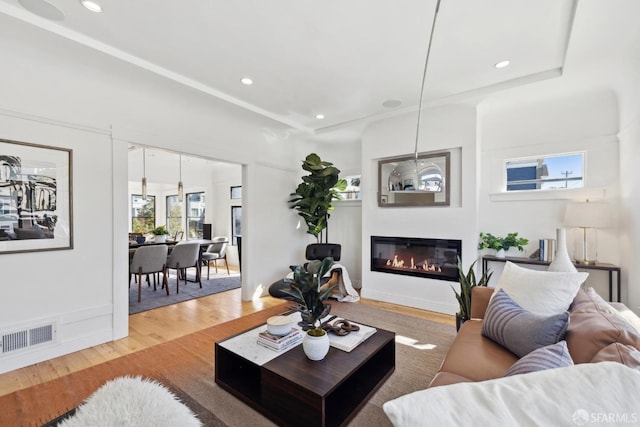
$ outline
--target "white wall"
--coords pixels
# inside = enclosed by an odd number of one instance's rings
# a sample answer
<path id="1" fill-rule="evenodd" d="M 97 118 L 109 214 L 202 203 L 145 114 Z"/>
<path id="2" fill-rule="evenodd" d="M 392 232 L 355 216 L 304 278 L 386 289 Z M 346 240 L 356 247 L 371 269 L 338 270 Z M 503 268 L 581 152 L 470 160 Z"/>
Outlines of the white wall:
<path id="1" fill-rule="evenodd" d="M 228 236 L 230 243 L 227 248 L 226 254 L 229 265 L 239 266 L 237 246 L 232 246 L 231 206 L 242 206 L 242 199 L 230 199 L 230 187 L 235 186 L 242 186 L 242 169 L 241 165 L 221 164 L 212 170 L 212 189 L 211 196 L 207 201 L 207 210 L 212 212 L 212 217 L 208 219 L 212 224 L 212 236 Z"/>
<path id="2" fill-rule="evenodd" d="M 360 200 L 334 201 L 334 210 L 331 214 L 329 225 L 329 241 L 332 243 L 337 243 L 341 245 L 341 258 L 338 262 L 345 267 L 347 271 L 352 284 L 356 289 L 361 288 L 362 278 L 362 206 Z"/>
<path id="3" fill-rule="evenodd" d="M 452 204 L 448 207 L 389 207 L 381 208 L 377 206 L 377 161 L 382 158 L 412 154 L 414 150 L 416 114 L 402 116 L 378 122 L 367 128 L 363 137 L 362 150 L 363 163 L 362 178 L 362 293 L 364 297 L 447 313 L 456 313 L 457 305 L 451 286 L 454 282 L 390 274 L 370 271 L 370 239 L 371 235 L 458 239 L 462 240 L 462 257 L 464 265 L 470 265 L 477 256 L 476 223 L 476 127 L 475 108 L 457 105 L 427 109 L 422 112 L 422 123 L 418 152 L 452 150 L 451 174 Z"/>
<path id="4" fill-rule="evenodd" d="M 114 207 L 123 205 L 122 199 L 114 200 L 114 185 L 124 184 L 113 180 L 112 170 L 114 165 L 126 159 L 126 150 L 116 150 L 109 136 L 97 130 L 80 129 L 0 114 L 0 126 L 3 138 L 13 140 L 71 149 L 73 160 L 73 249 L 43 252 L 4 254 L 0 255 L 3 289 L 3 295 L 0 299 L 0 329 L 3 333 L 57 321 L 57 341 L 26 351 L 18 351 L 0 356 L 0 373 L 117 338 L 126 327 L 126 318 L 121 315 L 117 322 L 114 316 L 114 299 L 121 299 L 122 293 L 113 286 L 117 282 L 123 289 L 126 277 L 115 277 L 113 268 L 118 262 L 118 254 L 113 251 L 114 244 L 126 246 L 126 230 L 122 234 L 124 241 L 114 231 L 122 217 L 114 215 Z"/>
<path id="5" fill-rule="evenodd" d="M 640 252 L 640 171 L 638 167 L 638 159 L 640 159 L 640 99 L 638 95 L 640 91 L 640 58 L 626 58 L 625 65 L 616 75 L 616 88 L 621 110 L 619 139 L 620 143 L 620 212 L 619 219 L 620 235 L 619 242 L 620 264 L 622 268 L 623 288 L 623 299 L 631 309 L 640 314 L 640 265 L 638 261 Z"/>
<path id="6" fill-rule="evenodd" d="M 59 342 L 46 350 L 0 357 L 0 372 L 26 365 L 124 336 L 127 332 L 127 218 L 127 143 L 161 148 L 244 165 L 244 184 L 243 216 L 245 231 L 256 230 L 256 242 L 264 242 L 264 247 L 247 242 L 244 260 L 248 268 L 243 271 L 243 296 L 250 299 L 261 283 L 269 283 L 281 274 L 282 259 L 301 253 L 300 243 L 303 239 L 282 225 L 282 218 L 293 215 L 283 202 L 289 191 L 277 182 L 281 174 L 288 185 L 297 180 L 291 171 L 281 173 L 278 167 L 293 165 L 297 159 L 296 141 L 288 136 L 281 125 L 176 84 L 64 39 L 48 39 L 44 32 L 0 15 L 3 31 L 20 36 L 0 38 L 3 62 L 13 66 L 2 68 L 0 83 L 0 114 L 2 138 L 68 147 L 74 150 L 74 215 L 75 249 L 68 251 L 0 255 L 3 273 L 2 282 L 13 284 L 0 301 L 0 330 L 52 317 L 59 319 Z M 36 117 L 38 121 L 25 120 L 21 117 Z M 270 166 L 257 165 L 257 159 Z M 276 171 L 274 184 L 270 171 Z"/>
<path id="7" fill-rule="evenodd" d="M 272 283 L 283 278 L 289 271 L 288 266 L 304 260 L 304 252 L 307 242 L 306 227 L 295 212 L 288 207 L 289 189 L 295 189 L 299 180 L 298 172 L 294 169 L 281 167 L 257 161 L 252 167 L 246 167 L 243 172 L 243 198 L 251 203 L 243 204 L 243 217 L 259 218 L 261 220 L 243 223 L 242 256 L 243 299 L 249 299 L 256 295 L 265 295 Z M 267 183 L 271 191 L 265 191 L 265 185 L 258 185 L 258 182 Z"/>
<path id="8" fill-rule="evenodd" d="M 493 97 L 488 101 L 481 103 L 478 109 L 479 143 L 481 150 L 481 182 L 479 194 L 479 231 L 500 235 L 516 232 L 530 242 L 523 254 L 512 248 L 510 255 L 527 257 L 537 249 L 539 238 L 555 238 L 556 228 L 563 227 L 564 211 L 568 202 L 589 200 L 609 202 L 614 211 L 618 211 L 619 160 L 618 127 L 618 109 L 615 95 L 611 90 L 595 89 L 577 91 L 543 90 L 559 82 L 546 82 L 516 89 Z M 552 190 L 526 194 L 518 193 L 504 194 L 504 160 L 524 157 L 556 155 L 571 152 L 585 152 L 585 189 Z M 598 259 L 602 262 L 619 264 L 617 224 L 610 229 L 598 230 Z M 587 286 L 593 286 L 605 300 L 608 296 L 608 273 L 591 270 Z M 579 230 L 567 229 L 568 251 L 573 255 L 575 239 L 580 237 Z M 491 264 L 497 279 L 502 268 L 500 264 Z"/>

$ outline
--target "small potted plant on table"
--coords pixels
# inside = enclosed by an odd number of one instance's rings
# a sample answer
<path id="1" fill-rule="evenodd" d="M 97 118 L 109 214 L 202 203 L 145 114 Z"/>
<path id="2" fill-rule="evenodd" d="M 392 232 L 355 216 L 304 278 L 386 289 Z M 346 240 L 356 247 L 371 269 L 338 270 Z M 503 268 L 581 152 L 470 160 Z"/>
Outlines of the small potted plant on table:
<path id="1" fill-rule="evenodd" d="M 162 243 L 166 242 L 167 235 L 169 235 L 168 231 L 164 225 L 162 225 L 155 228 L 151 231 L 154 236 L 154 241 L 157 243 Z"/>
<path id="2" fill-rule="evenodd" d="M 329 351 L 330 341 L 326 331 L 320 326 L 320 320 L 330 313 L 331 305 L 323 303 L 331 294 L 335 286 L 321 287 L 321 279 L 331 268 L 333 264 L 333 258 L 325 258 L 322 262 L 312 261 L 302 266 L 296 266 L 293 270 L 293 278 L 284 278 L 285 282 L 290 286 L 282 291 L 293 297 L 297 305 L 293 309 L 301 313 L 303 331 L 306 330 L 303 340 L 303 349 L 308 358 L 312 360 L 322 360 Z"/>
<path id="3" fill-rule="evenodd" d="M 524 246 L 528 244 L 528 239 L 519 237 L 517 232 L 507 234 L 507 237 L 497 237 L 490 233 L 484 233 L 480 232 L 480 239 L 478 247 L 479 250 L 486 249 L 495 249 L 497 257 L 504 257 L 506 252 L 509 248 L 514 247 L 520 251 L 524 251 Z"/>

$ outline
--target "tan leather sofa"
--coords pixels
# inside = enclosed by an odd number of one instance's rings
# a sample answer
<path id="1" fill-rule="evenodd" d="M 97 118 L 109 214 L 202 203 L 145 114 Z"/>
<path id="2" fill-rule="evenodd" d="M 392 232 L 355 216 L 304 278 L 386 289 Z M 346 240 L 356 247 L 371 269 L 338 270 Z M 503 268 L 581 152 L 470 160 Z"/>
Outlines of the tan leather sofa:
<path id="1" fill-rule="evenodd" d="M 569 325 L 565 338 L 569 352 L 575 364 L 606 361 L 614 361 L 640 369 L 640 332 L 621 316 L 613 306 L 602 300 L 593 289 L 580 289 L 569 309 L 570 313 Z M 507 370 L 517 361 L 518 357 L 503 347 L 481 334 L 482 320 L 494 288 L 474 287 L 472 295 L 471 319 L 462 325 L 430 387 L 445 385 L 462 382 L 481 381 L 503 377 Z"/>

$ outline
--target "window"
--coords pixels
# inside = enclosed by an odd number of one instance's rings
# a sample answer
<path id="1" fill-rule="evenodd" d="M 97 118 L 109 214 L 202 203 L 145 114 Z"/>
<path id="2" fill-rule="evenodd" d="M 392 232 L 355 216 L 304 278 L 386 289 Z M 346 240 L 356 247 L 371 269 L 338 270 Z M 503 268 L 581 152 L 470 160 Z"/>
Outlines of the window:
<path id="1" fill-rule="evenodd" d="M 517 159 L 506 160 L 506 191 L 566 189 L 569 188 L 580 188 L 584 187 L 584 153 L 571 154 L 539 157 L 535 158 Z"/>
<path id="2" fill-rule="evenodd" d="M 186 208 L 187 234 L 189 239 L 203 239 L 203 227 L 205 212 L 205 192 L 200 192 L 198 193 L 190 193 L 186 195 L 187 204 Z"/>
<path id="3" fill-rule="evenodd" d="M 175 236 L 177 232 L 183 230 L 182 215 L 182 203 L 178 201 L 178 195 L 166 196 L 166 222 L 168 231 L 171 236 Z"/>
<path id="4" fill-rule="evenodd" d="M 230 198 L 233 199 L 242 199 L 242 187 L 240 186 L 231 186 L 230 189 Z"/>
<path id="5" fill-rule="evenodd" d="M 231 217 L 232 225 L 231 223 L 232 237 L 232 245 L 237 246 L 237 237 L 242 235 L 242 206 L 231 206 Z"/>
<path id="6" fill-rule="evenodd" d="M 132 209 L 132 232 L 145 234 L 151 232 L 155 227 L 155 196 L 148 195 L 146 201 L 142 199 L 142 195 L 132 195 L 132 199 L 131 203 Z"/>

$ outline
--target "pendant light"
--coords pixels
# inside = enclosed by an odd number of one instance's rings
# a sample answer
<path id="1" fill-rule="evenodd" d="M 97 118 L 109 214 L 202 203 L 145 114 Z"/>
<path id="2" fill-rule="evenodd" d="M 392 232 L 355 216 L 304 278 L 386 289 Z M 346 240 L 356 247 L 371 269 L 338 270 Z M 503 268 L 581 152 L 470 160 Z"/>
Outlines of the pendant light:
<path id="1" fill-rule="evenodd" d="M 182 168 L 181 153 L 179 156 L 179 172 L 178 193 L 178 201 L 181 202 L 183 201 L 184 192 L 182 178 L 182 174 L 181 172 Z"/>
<path id="2" fill-rule="evenodd" d="M 440 5 L 440 0 L 437 0 L 430 34 L 422 78 L 422 82 L 419 100 L 415 143 L 414 152 L 414 166 L 412 174 L 412 182 L 416 183 L 414 190 L 425 191 L 429 192 L 434 191 L 441 191 L 443 185 L 444 175 L 440 167 L 436 164 L 432 162 L 425 166 L 422 162 L 419 166 L 418 157 L 418 146 L 424 90 L 433 37 L 438 13 Z"/>
<path id="3" fill-rule="evenodd" d="M 146 152 L 144 146 L 143 148 L 143 167 L 142 188 L 142 198 L 145 202 L 147 199 L 147 188 L 146 167 Z"/>

